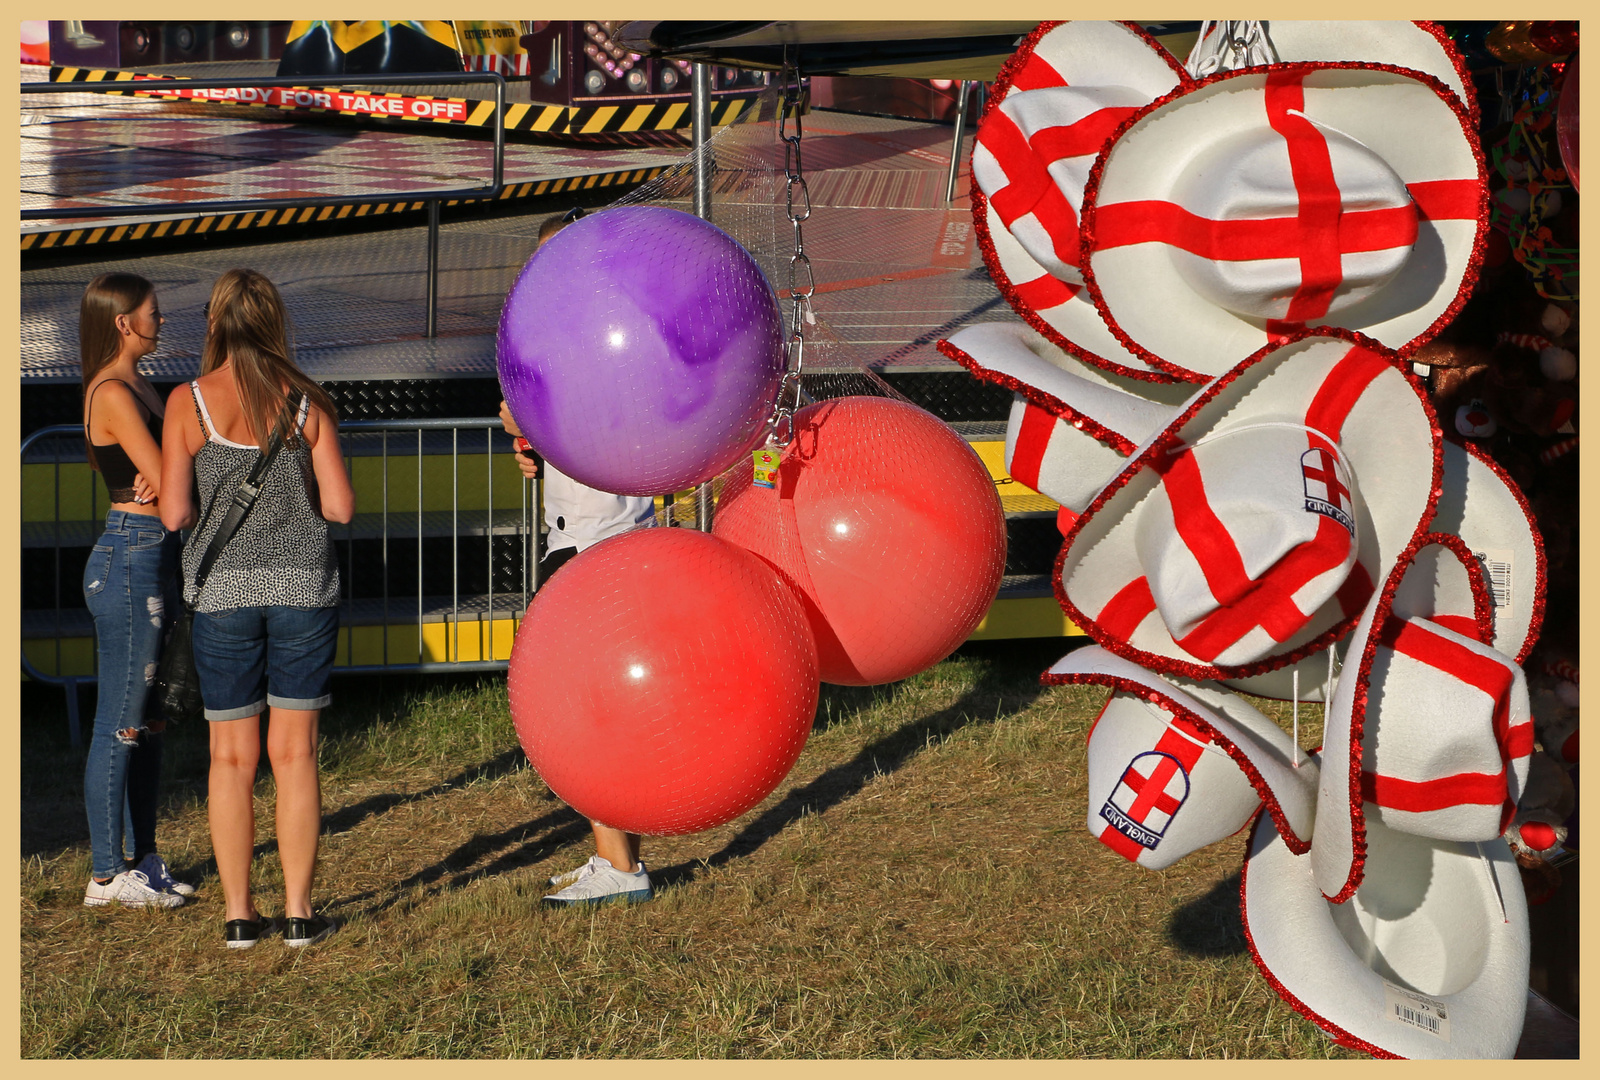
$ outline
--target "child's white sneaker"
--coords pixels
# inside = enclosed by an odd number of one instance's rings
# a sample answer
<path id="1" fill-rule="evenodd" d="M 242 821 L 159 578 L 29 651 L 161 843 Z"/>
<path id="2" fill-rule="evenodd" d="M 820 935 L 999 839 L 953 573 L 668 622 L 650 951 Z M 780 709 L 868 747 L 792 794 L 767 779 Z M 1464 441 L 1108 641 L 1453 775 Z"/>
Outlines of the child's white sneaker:
<path id="1" fill-rule="evenodd" d="M 552 887 L 565 879 L 565 885 L 557 891 L 543 897 L 542 902 L 547 906 L 560 907 L 580 905 L 592 905 L 615 902 L 636 903 L 651 900 L 653 893 L 647 870 L 641 861 L 637 872 L 620 871 L 607 860 L 599 856 L 593 856 L 585 865 L 577 870 L 551 880 Z"/>

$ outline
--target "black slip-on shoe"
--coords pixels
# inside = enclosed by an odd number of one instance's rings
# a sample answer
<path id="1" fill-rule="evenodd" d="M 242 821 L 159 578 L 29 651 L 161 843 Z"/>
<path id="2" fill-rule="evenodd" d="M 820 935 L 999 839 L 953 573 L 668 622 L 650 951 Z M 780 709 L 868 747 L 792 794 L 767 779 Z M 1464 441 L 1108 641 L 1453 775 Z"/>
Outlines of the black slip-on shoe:
<path id="1" fill-rule="evenodd" d="M 286 919 L 283 934 L 284 944 L 294 948 L 300 948 L 321 941 L 333 933 L 339 927 L 337 921 L 322 915 L 314 915 L 310 918 L 299 918 L 291 917 Z"/>
<path id="2" fill-rule="evenodd" d="M 225 923 L 225 946 L 230 949 L 247 949 L 252 947 L 263 937 L 268 936 L 278 929 L 277 923 L 270 918 L 260 917 L 254 920 L 244 919 L 230 920 Z"/>

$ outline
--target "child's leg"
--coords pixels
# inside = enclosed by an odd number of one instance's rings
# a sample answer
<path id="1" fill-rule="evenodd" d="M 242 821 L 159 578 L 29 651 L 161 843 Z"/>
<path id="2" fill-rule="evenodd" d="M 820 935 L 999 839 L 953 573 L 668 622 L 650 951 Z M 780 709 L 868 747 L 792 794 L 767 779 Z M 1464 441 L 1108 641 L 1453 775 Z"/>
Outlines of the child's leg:
<path id="1" fill-rule="evenodd" d="M 609 827 L 596 822 L 591 822 L 595 842 L 596 854 L 610 862 L 615 868 L 628 872 L 636 872 L 639 868 L 640 836 Z"/>

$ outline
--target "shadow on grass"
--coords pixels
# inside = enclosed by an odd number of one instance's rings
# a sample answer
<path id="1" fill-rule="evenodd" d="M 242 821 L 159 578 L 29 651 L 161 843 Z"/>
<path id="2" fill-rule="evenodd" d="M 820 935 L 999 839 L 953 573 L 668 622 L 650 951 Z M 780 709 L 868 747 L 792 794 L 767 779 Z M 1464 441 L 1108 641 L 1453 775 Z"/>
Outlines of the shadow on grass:
<path id="1" fill-rule="evenodd" d="M 691 883 L 702 869 L 720 866 L 749 855 L 806 814 L 821 814 L 859 793 L 875 776 L 891 774 L 904 766 L 932 741 L 974 724 L 989 724 L 1026 711 L 1043 691 L 1037 680 L 1025 676 L 1043 671 L 1049 662 L 1038 661 L 1039 643 L 984 642 L 965 645 L 961 654 L 988 659 L 988 664 L 974 687 L 945 709 L 907 723 L 885 736 L 866 745 L 849 761 L 828 769 L 811 781 L 789 792 L 781 801 L 758 815 L 718 851 L 704 858 L 652 870 L 652 883 L 665 886 Z M 883 694 L 885 687 L 852 688 L 825 686 L 823 691 L 849 702 L 864 694 Z M 1045 650 L 1059 656 L 1059 643 L 1041 646 Z M 886 688 L 891 700 L 901 683 Z"/>
<path id="2" fill-rule="evenodd" d="M 1240 874 L 1236 873 L 1222 880 L 1204 895 L 1188 902 L 1174 911 L 1167 925 L 1167 938 L 1182 951 L 1196 956 L 1215 957 L 1239 955 L 1247 950 L 1240 908 Z"/>

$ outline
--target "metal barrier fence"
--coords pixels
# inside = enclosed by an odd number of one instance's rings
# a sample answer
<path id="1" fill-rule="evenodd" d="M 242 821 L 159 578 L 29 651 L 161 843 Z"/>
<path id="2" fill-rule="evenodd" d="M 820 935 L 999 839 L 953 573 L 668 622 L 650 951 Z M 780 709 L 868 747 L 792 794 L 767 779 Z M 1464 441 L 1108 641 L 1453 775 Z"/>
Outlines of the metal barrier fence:
<path id="1" fill-rule="evenodd" d="M 426 337 L 436 337 L 439 222 L 441 200 L 490 200 L 499 198 L 504 187 L 505 115 L 505 77 L 491 71 L 419 75 L 341 76 L 332 86 L 435 86 L 490 82 L 494 89 L 493 158 L 490 184 L 472 187 L 402 192 L 362 192 L 362 197 L 379 201 L 426 203 L 428 211 Z M 257 198 L 115 205 L 102 204 L 21 210 L 22 221 L 129 216 L 152 216 L 206 212 L 262 211 L 289 208 L 330 206 L 349 202 L 349 193 L 326 197 Z M 24 82 L 20 87 L 22 95 L 52 95 L 94 93 L 124 95 L 160 106 L 164 85 L 180 91 L 278 88 L 304 90 L 328 88 L 309 86 L 306 79 L 297 77 L 149 80 L 50 83 Z"/>
<path id="2" fill-rule="evenodd" d="M 329 526 L 341 572 L 341 631 L 335 673 L 482 671 L 506 668 L 515 631 L 538 585 L 537 539 L 541 528 L 540 484 L 523 479 L 498 418 L 360 420 L 340 425 L 341 446 L 357 493 L 357 513 L 349 524 Z M 105 511 L 103 486 L 86 463 L 80 425 L 54 425 L 31 433 L 21 444 L 24 581 L 22 670 L 29 678 L 65 688 L 72 743 L 82 740 L 76 688 L 94 680 L 93 623 L 79 598 L 80 561 L 101 533 Z"/>

